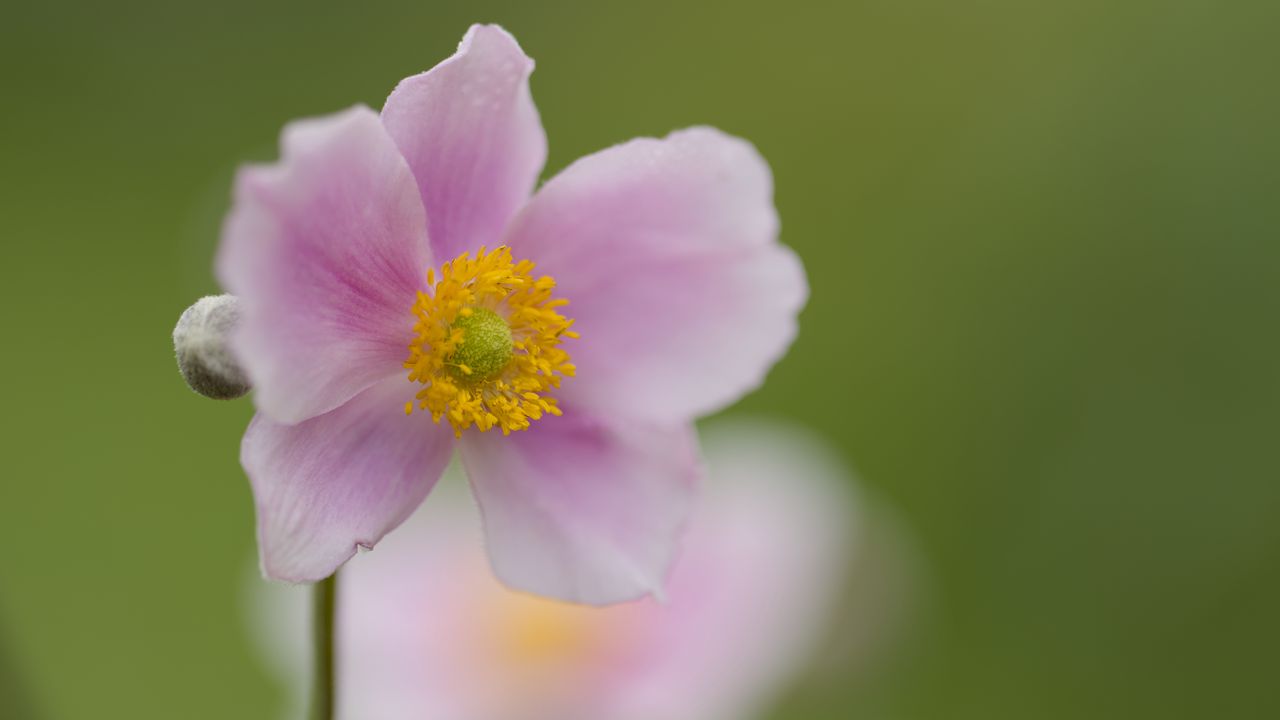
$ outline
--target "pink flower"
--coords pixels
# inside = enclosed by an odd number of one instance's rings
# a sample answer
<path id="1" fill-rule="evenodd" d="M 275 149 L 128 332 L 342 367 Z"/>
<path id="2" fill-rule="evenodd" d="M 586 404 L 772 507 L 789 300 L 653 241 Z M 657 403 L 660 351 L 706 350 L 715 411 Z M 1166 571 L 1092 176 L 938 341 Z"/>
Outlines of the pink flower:
<path id="1" fill-rule="evenodd" d="M 365 720 L 658 720 L 742 720 L 759 715 L 811 660 L 817 643 L 828 635 L 854 550 L 854 512 L 847 475 L 820 444 L 789 428 L 741 422 L 716 425 L 706 437 L 711 474 L 708 496 L 699 501 L 681 554 L 673 568 L 665 603 L 650 598 L 606 608 L 583 607 L 507 591 L 488 574 L 477 540 L 476 518 L 457 486 L 447 481 L 437 502 L 429 503 L 373 554 L 346 569 L 338 586 L 338 717 Z M 250 585 L 263 646 L 302 698 L 307 676 L 304 648 L 306 594 L 300 588 Z"/>
<path id="2" fill-rule="evenodd" d="M 795 255 L 776 242 L 778 227 L 768 166 L 750 144 L 709 128 L 692 128 L 658 139 L 636 139 L 579 160 L 532 193 L 545 158 L 545 137 L 527 85 L 534 65 L 508 33 L 495 26 L 472 26 L 452 58 L 397 85 L 379 116 L 364 106 L 286 126 L 279 163 L 240 171 L 217 262 L 218 278 L 241 300 L 244 316 L 232 346 L 256 390 L 257 415 L 245 433 L 241 458 L 254 490 L 262 571 L 271 579 L 318 581 L 403 522 L 430 492 L 456 446 L 484 516 L 486 543 L 495 573 L 512 588 L 588 603 L 613 603 L 660 590 L 700 472 L 692 418 L 720 409 L 755 387 L 791 343 L 808 289 Z"/>

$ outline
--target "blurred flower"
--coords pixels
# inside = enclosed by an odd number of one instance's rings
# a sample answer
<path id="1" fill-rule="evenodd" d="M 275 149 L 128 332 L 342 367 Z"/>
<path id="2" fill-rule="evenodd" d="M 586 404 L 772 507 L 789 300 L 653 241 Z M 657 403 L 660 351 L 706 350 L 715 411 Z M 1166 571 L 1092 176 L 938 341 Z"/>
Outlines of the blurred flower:
<path id="1" fill-rule="evenodd" d="M 545 159 L 545 137 L 527 85 L 533 64 L 509 34 L 495 26 L 473 26 L 452 58 L 397 85 L 379 116 L 366 107 L 290 124 L 283 133 L 280 163 L 241 170 L 217 263 L 220 280 L 242 302 L 243 318 L 231 345 L 254 387 L 258 414 L 245 433 L 241 458 L 254 490 L 262 568 L 270 578 L 304 582 L 322 578 L 405 520 L 428 494 L 457 446 L 484 514 L 488 551 L 496 574 L 513 588 L 589 603 L 607 603 L 659 592 L 688 510 L 699 467 L 691 420 L 726 406 L 755 386 L 791 343 L 807 290 L 799 260 L 778 242 L 769 167 L 749 143 L 706 127 L 679 131 L 663 139 L 638 139 L 582 158 L 530 196 Z M 573 300 L 572 320 L 562 314 L 566 297 Z"/>
<path id="2" fill-rule="evenodd" d="M 438 502 L 429 503 L 372 554 L 344 570 L 338 588 L 338 716 L 350 720 L 655 720 L 744 720 L 762 713 L 812 658 L 817 641 L 827 635 L 853 553 L 855 515 L 850 478 L 819 443 L 792 429 L 771 424 L 720 423 L 705 437 L 711 475 L 672 573 L 665 603 L 650 598 L 605 608 L 584 607 L 509 591 L 491 578 L 477 543 L 476 515 L 460 492 L 446 483 Z M 305 646 L 306 594 L 303 588 L 251 583 L 259 639 L 302 698 L 306 678 Z"/>

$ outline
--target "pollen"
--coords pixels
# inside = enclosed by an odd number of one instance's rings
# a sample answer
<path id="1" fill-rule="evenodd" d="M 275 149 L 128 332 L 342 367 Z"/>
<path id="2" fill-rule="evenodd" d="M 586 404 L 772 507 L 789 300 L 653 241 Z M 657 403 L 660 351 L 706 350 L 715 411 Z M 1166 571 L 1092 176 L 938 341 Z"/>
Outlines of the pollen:
<path id="1" fill-rule="evenodd" d="M 528 428 L 532 422 L 545 416 L 562 414 L 552 394 L 564 378 L 574 376 L 575 368 L 560 342 L 578 337 L 571 320 L 558 312 L 569 301 L 554 297 L 555 281 L 549 276 L 534 277 L 532 261 L 515 261 L 506 245 L 488 252 L 483 246 L 474 256 L 466 252 L 441 267 L 438 278 L 434 269 L 427 271 L 428 291 L 419 293 L 413 308 L 415 337 L 404 365 L 410 381 L 422 384 L 414 400 L 405 405 L 406 414 L 416 409 L 430 413 L 436 424 L 448 420 L 457 436 L 474 425 L 481 433 L 499 427 L 504 434 Z"/>

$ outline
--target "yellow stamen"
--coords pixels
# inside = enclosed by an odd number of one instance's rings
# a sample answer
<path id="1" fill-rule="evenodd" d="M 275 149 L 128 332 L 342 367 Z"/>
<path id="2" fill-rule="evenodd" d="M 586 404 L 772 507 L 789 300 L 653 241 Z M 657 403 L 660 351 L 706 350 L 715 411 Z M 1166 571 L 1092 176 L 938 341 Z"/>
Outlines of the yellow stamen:
<path id="1" fill-rule="evenodd" d="M 567 353 L 559 346 L 562 338 L 578 338 L 571 321 L 556 311 L 568 301 L 551 297 L 556 283 L 547 275 L 534 280 L 532 261 L 513 261 L 509 248 L 503 246 L 489 252 L 482 246 L 473 259 L 468 252 L 441 266 L 438 277 L 432 269 L 427 276 L 431 294 L 420 292 L 412 310 L 417 318 L 414 329 L 416 336 L 405 364 L 409 379 L 425 385 L 417 394 L 418 407 L 431 413 L 435 423 L 447 418 L 460 438 L 462 431 L 474 425 L 482 432 L 498 426 L 504 434 L 525 428 L 545 414 L 561 415 L 555 399 L 547 394 L 559 385 L 562 377 L 572 377 L 575 370 Z M 406 405 L 406 414 L 415 409 L 412 402 Z"/>

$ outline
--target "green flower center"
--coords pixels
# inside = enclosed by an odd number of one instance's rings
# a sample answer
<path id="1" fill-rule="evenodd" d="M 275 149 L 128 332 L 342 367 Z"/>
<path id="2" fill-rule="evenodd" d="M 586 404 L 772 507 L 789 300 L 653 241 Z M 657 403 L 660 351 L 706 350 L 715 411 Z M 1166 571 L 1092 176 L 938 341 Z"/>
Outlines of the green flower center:
<path id="1" fill-rule="evenodd" d="M 461 344 L 456 348 L 447 361 L 450 372 L 457 380 L 467 384 L 483 383 L 499 374 L 513 357 L 514 344 L 511 329 L 506 320 L 493 311 L 482 308 L 472 308 L 469 314 L 460 314 L 452 323 L 451 328 L 464 330 L 464 335 Z"/>

